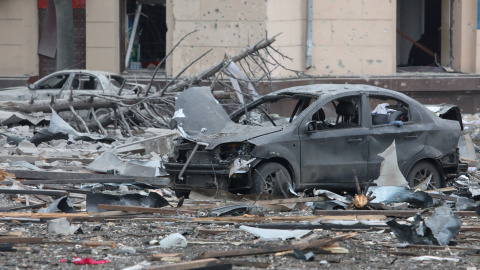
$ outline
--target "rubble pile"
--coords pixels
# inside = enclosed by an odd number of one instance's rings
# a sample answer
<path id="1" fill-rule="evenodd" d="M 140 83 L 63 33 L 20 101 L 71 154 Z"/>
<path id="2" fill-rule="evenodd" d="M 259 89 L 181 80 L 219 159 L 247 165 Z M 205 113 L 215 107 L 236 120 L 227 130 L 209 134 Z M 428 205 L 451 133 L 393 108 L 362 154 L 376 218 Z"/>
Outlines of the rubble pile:
<path id="1" fill-rule="evenodd" d="M 150 130 L 133 140 L 116 137 L 112 143 L 66 139 L 56 139 L 36 145 L 23 139 L 17 144 L 7 142 L 9 136 L 28 138 L 32 132 L 28 126 L 18 126 L 4 131 L 1 143 L 0 236 L 0 262 L 3 269 L 42 268 L 74 269 L 75 265 L 92 265 L 116 269 L 140 269 L 243 268 L 322 268 L 327 267 L 357 269 L 366 268 L 402 267 L 406 265 L 413 269 L 440 267 L 476 269 L 480 247 L 476 244 L 480 227 L 478 216 L 479 208 L 476 195 L 465 188 L 478 183 L 475 170 L 450 180 L 448 188 L 427 192 L 400 186 L 371 186 L 358 193 L 369 200 L 360 208 L 354 202 L 354 194 L 336 193 L 325 190 L 315 190 L 310 196 L 300 193 L 292 198 L 281 198 L 266 194 L 233 194 L 226 191 L 194 188 L 187 198 L 175 198 L 161 165 L 177 133 L 169 130 Z"/>

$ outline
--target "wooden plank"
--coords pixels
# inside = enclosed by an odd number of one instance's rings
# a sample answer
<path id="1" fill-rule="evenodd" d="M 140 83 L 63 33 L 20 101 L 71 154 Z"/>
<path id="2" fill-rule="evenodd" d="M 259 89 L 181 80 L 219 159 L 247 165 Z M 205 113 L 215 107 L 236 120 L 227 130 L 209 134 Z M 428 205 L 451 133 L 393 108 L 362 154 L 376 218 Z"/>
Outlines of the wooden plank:
<path id="1" fill-rule="evenodd" d="M 225 257 L 238 256 L 253 255 L 270 253 L 274 253 L 288 250 L 292 250 L 295 248 L 303 249 L 315 247 L 317 248 L 348 238 L 353 237 L 357 233 L 351 233 L 349 234 L 344 234 L 324 239 L 317 240 L 305 243 L 304 242 L 282 245 L 268 246 L 260 248 L 235 249 L 231 250 L 217 251 L 207 252 L 203 252 L 198 255 L 198 258 L 214 258 Z"/>
<path id="2" fill-rule="evenodd" d="M 255 216 L 250 217 L 238 216 L 233 216 L 229 217 L 227 216 L 225 217 L 204 217 L 194 218 L 193 220 L 194 222 L 217 221 L 240 222 L 262 222 L 266 220 L 277 221 L 314 221 L 319 219 L 319 217 L 317 216 L 282 216 L 284 217 L 276 216 L 265 217 Z"/>
<path id="3" fill-rule="evenodd" d="M 83 241 L 80 243 L 88 247 L 93 247 L 106 246 L 115 247 L 115 243 L 112 241 Z"/>
<path id="4" fill-rule="evenodd" d="M 198 260 L 192 261 L 173 264 L 164 265 L 152 266 L 145 268 L 148 270 L 180 270 L 197 268 L 214 266 L 222 264 L 221 263 L 221 261 L 217 259 L 201 259 L 203 260 Z"/>
<path id="5" fill-rule="evenodd" d="M 89 217 L 88 213 L 81 212 L 83 213 L 0 213 L 1 218 L 2 217 L 9 217 L 28 218 L 51 218 L 72 217 Z"/>
<path id="6" fill-rule="evenodd" d="M 456 202 L 458 198 L 456 197 L 454 197 L 446 195 L 432 193 L 428 194 L 433 198 L 437 198 L 439 199 L 452 201 Z"/>
<path id="7" fill-rule="evenodd" d="M 4 208 L 0 208 L 0 212 L 6 212 L 20 210 L 36 208 L 40 208 L 47 205 L 47 203 L 41 203 L 39 204 L 35 204 L 26 206 L 18 207 Z"/>
<path id="8" fill-rule="evenodd" d="M 104 183 L 136 183 L 136 182 L 133 177 L 128 179 L 127 178 L 121 179 L 116 178 L 114 177 L 110 177 L 112 178 L 107 178 L 101 179 L 103 178 L 81 179 L 52 179 L 54 180 L 46 179 L 25 180 L 19 181 L 19 182 L 25 185 L 29 185 L 52 184 L 69 184 Z M 0 184 L 12 184 L 12 182 L 7 180 L 3 181 L 1 181 Z"/>
<path id="9" fill-rule="evenodd" d="M 17 244 L 21 243 L 32 244 L 44 243 L 45 239 L 44 238 L 32 237 L 0 237 L 0 243 L 5 244 Z"/>
<path id="10" fill-rule="evenodd" d="M 161 254 L 155 254 L 151 255 L 150 260 L 153 261 L 159 261 L 163 259 L 163 258 L 176 257 L 185 257 L 185 254 L 183 253 L 165 253 Z"/>
<path id="11" fill-rule="evenodd" d="M 196 230 L 198 234 L 214 235 L 221 234 L 229 232 L 229 230 L 227 229 L 213 229 L 197 228 Z"/>
<path id="12" fill-rule="evenodd" d="M 259 205 L 268 204 L 290 204 L 297 203 L 312 202 L 316 202 L 329 200 L 328 198 L 324 197 L 303 197 L 301 198 L 291 198 L 285 199 L 265 200 L 260 200 L 256 201 L 256 204 L 261 204 Z"/>
<path id="13" fill-rule="evenodd" d="M 61 197 L 62 196 L 66 196 L 68 193 L 64 191 L 50 190 L 34 190 L 14 189 L 0 189 L 0 193 L 7 194 L 19 194 L 38 195 L 57 196 Z"/>
<path id="14" fill-rule="evenodd" d="M 394 217 L 408 217 L 413 216 L 422 211 L 421 209 L 417 210 L 315 210 L 312 212 L 316 215 L 332 215 L 330 216 L 341 215 L 343 216 L 348 215 L 383 215 L 389 217 L 389 216 Z M 454 211 L 454 214 L 457 214 L 459 216 L 478 216 L 475 211 Z M 429 211 L 421 214 L 424 216 L 431 215 L 434 211 Z"/>
<path id="15" fill-rule="evenodd" d="M 163 177 L 145 177 L 129 176 L 117 175 L 115 176 L 107 174 L 93 173 L 59 172 L 41 171 L 19 170 L 5 170 L 9 173 L 14 174 L 17 179 L 30 179 L 28 180 L 43 179 L 53 180 L 62 179 L 102 179 L 115 177 L 119 179 L 126 179 L 132 181 L 128 179 L 133 179 L 138 182 L 142 182 L 151 183 L 160 186 L 168 186 L 170 183 L 170 179 Z"/>
<path id="16" fill-rule="evenodd" d="M 229 264 L 237 266 L 240 266 L 251 267 L 255 269 L 258 268 L 268 268 L 272 266 L 272 264 L 263 262 L 255 262 L 243 260 L 239 261 L 241 260 L 222 259 L 221 262 L 224 264 Z"/>
<path id="17" fill-rule="evenodd" d="M 128 212 L 154 213 L 166 214 L 167 215 L 188 214 L 197 214 L 197 211 L 191 210 L 180 210 L 173 208 L 157 208 L 145 207 L 127 206 L 115 205 L 99 204 L 97 209 L 110 210 L 118 210 Z"/>

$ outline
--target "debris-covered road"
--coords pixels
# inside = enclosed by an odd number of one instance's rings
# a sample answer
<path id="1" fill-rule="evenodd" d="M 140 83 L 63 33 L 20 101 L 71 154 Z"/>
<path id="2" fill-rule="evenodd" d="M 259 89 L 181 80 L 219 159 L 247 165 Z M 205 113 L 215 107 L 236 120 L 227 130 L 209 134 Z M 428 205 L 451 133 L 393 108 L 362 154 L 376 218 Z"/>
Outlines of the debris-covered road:
<path id="1" fill-rule="evenodd" d="M 275 197 L 265 194 L 240 195 L 213 189 L 194 189 L 188 198 L 178 199 L 169 187 L 169 180 L 162 170 L 156 170 L 165 159 L 178 133 L 168 130 L 151 129 L 133 139 L 118 137 L 112 145 L 99 141 L 57 139 L 36 145 L 24 140 L 17 144 L 7 143 L 8 136 L 3 137 L 0 161 L 2 183 L 0 191 L 0 264 L 2 269 L 89 269 L 93 267 L 105 269 L 188 269 L 207 266 L 213 269 L 241 269 L 264 268 L 287 269 L 315 268 L 352 269 L 379 269 L 384 268 L 413 269 L 452 268 L 475 269 L 479 262 L 480 245 L 478 245 L 480 227 L 477 198 L 478 180 L 476 146 L 478 131 L 476 123 L 463 120 L 467 124 L 460 147 L 465 161 L 469 162 L 469 173 L 450 180 L 446 188 L 427 192 L 400 187 L 373 186 L 362 193 L 366 200 L 364 204 L 356 205 L 353 194 L 320 190 L 290 198 Z M 4 131 L 9 134 L 24 138 L 32 136 L 28 126 L 18 126 Z M 96 264 L 93 266 L 75 266 L 75 264 Z M 476 118 L 468 115 L 465 119 Z"/>

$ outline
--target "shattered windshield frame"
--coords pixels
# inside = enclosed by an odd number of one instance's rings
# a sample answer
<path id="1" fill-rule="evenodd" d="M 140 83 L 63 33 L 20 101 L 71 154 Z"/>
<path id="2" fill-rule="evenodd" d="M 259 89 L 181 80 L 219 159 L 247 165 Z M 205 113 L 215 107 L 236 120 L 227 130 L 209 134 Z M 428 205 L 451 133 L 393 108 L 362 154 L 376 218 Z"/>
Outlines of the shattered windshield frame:
<path id="1" fill-rule="evenodd" d="M 319 98 L 317 97 L 319 96 L 306 94 L 292 94 L 284 93 L 280 95 L 270 96 L 265 96 L 232 113 L 231 117 L 232 121 L 239 124 L 261 126 L 265 127 L 278 126 L 284 126 L 293 123 L 298 119 L 300 114 Z"/>

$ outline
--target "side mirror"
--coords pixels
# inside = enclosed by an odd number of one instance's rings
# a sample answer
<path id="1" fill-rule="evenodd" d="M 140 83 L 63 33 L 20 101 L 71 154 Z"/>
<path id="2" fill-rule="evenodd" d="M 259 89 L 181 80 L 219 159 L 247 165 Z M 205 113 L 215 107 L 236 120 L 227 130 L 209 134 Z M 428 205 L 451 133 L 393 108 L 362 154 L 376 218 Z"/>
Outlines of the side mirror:
<path id="1" fill-rule="evenodd" d="M 306 125 L 305 129 L 306 133 L 314 133 L 317 129 L 317 122 L 315 121 L 310 121 L 306 123 Z"/>
<path id="2" fill-rule="evenodd" d="M 28 89 L 33 90 L 37 89 L 36 88 L 35 84 L 28 84 Z"/>

